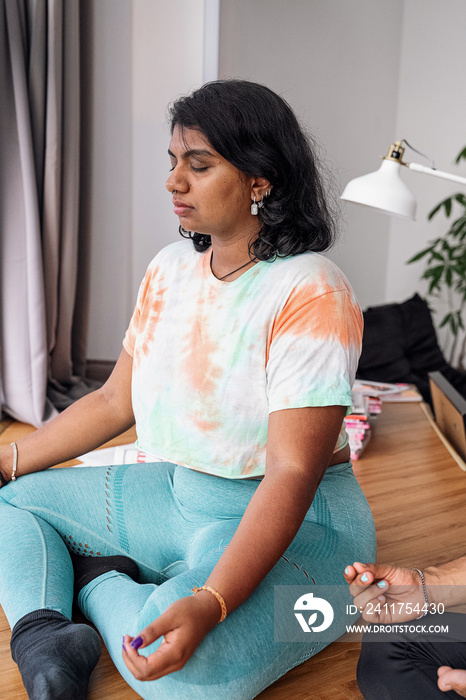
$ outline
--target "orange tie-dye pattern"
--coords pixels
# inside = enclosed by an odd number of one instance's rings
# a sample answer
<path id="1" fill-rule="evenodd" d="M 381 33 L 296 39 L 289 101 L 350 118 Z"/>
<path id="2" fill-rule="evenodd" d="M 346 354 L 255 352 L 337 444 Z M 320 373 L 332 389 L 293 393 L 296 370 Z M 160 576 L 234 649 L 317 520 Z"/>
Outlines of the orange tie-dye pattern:
<path id="1" fill-rule="evenodd" d="M 165 305 L 165 301 L 164 297 L 167 290 L 163 285 L 164 275 L 157 276 L 158 269 L 156 267 L 152 274 L 148 277 L 142 290 L 141 299 L 140 312 L 136 332 L 140 339 L 138 343 L 135 347 L 133 360 L 137 368 L 143 357 L 148 355 L 153 341 L 155 327 L 160 319 Z M 150 299 L 151 303 L 144 303 L 146 298 Z"/>
<path id="2" fill-rule="evenodd" d="M 359 347 L 362 337 L 362 317 L 359 305 L 351 297 L 350 293 L 345 288 L 337 289 L 330 287 L 320 279 L 313 283 L 300 286 L 290 297 L 285 306 L 275 319 L 272 330 L 268 339 L 266 353 L 266 364 L 268 360 L 270 347 L 274 339 L 283 334 L 290 334 L 298 336 L 311 335 L 315 338 L 331 341 L 336 341 L 346 348 L 350 346 Z M 341 319 L 348 315 L 357 323 L 342 324 Z M 313 312 L 311 304 L 314 304 L 317 312 Z"/>
<path id="3" fill-rule="evenodd" d="M 214 421 L 206 420 L 205 416 L 200 417 L 199 413 L 194 413 L 196 414 L 191 414 L 191 418 L 198 429 L 203 433 L 208 433 L 217 430 L 221 427 L 221 423 L 218 421 Z"/>
<path id="4" fill-rule="evenodd" d="M 215 364 L 214 359 L 218 346 L 219 340 L 214 340 L 209 333 L 208 320 L 204 307 L 205 303 L 203 299 L 197 309 L 197 313 L 185 338 L 184 349 L 186 353 L 185 373 L 187 379 L 193 388 L 199 392 L 207 395 L 214 392 L 217 382 L 224 374 L 224 368 Z"/>
<path id="5" fill-rule="evenodd" d="M 208 319 L 205 308 L 205 301 L 203 298 L 198 307 L 189 332 L 185 337 L 184 350 L 186 354 L 184 369 L 186 380 L 192 387 L 198 395 L 202 395 L 204 413 L 202 417 L 196 412 L 190 414 L 190 419 L 202 433 L 209 433 L 220 427 L 218 420 L 218 410 L 213 398 L 217 395 L 216 390 L 218 383 L 224 376 L 224 368 L 216 364 L 215 359 L 219 340 L 214 340 L 209 333 Z M 207 305 L 211 308 L 214 302 L 215 294 L 211 291 L 207 300 Z"/>

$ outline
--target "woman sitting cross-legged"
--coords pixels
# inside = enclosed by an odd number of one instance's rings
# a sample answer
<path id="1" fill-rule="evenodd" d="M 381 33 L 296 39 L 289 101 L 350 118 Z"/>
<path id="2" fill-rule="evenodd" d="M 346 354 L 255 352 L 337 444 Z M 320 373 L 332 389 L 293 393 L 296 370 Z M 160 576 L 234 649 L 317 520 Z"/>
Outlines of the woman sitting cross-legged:
<path id="1" fill-rule="evenodd" d="M 351 390 L 361 346 L 362 316 L 355 295 L 341 271 L 321 254 L 332 242 L 333 226 L 312 149 L 287 102 L 264 86 L 236 80 L 212 82 L 174 103 L 171 109 L 170 173 L 166 184 L 185 238 L 160 251 L 148 267 L 115 369 L 104 387 L 79 401 L 47 425 L 0 453 L 0 601 L 12 628 L 11 650 L 31 699 L 85 699 L 90 675 L 99 657 L 99 637 L 92 627 L 71 623 L 73 591 L 80 609 L 99 631 L 118 670 L 141 698 L 220 700 L 250 698 L 324 646 L 315 636 L 307 643 L 274 641 L 274 586 L 338 584 L 348 557 L 368 559 L 376 555 L 372 514 L 352 472 L 343 418 L 351 406 Z M 140 448 L 153 455 L 153 463 L 92 468 L 42 470 L 91 450 L 135 424 Z M 344 631 L 344 619 L 332 626 L 335 639 Z M 338 594 L 345 602 L 349 593 L 340 585 Z"/>

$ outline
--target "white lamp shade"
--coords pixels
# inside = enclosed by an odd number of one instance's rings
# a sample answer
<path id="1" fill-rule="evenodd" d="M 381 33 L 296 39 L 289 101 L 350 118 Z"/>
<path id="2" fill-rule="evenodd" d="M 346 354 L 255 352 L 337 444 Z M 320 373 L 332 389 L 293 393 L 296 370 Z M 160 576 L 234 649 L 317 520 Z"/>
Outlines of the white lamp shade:
<path id="1" fill-rule="evenodd" d="M 416 209 L 416 202 L 413 196 L 402 180 L 399 173 L 401 164 L 392 160 L 384 159 L 378 171 L 353 179 L 347 184 L 342 195 L 341 199 L 359 204 L 370 206 L 386 213 L 409 219 L 415 219 Z"/>

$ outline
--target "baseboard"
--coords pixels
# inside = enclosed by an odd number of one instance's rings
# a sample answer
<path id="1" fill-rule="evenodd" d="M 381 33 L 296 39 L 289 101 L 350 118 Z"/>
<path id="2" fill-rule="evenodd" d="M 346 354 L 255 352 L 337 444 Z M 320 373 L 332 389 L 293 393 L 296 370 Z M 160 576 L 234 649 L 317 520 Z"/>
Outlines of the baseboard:
<path id="1" fill-rule="evenodd" d="M 115 361 L 109 360 L 87 360 L 86 367 L 86 376 L 90 379 L 94 379 L 98 381 L 105 382 L 108 378 L 113 370 L 115 365 Z"/>

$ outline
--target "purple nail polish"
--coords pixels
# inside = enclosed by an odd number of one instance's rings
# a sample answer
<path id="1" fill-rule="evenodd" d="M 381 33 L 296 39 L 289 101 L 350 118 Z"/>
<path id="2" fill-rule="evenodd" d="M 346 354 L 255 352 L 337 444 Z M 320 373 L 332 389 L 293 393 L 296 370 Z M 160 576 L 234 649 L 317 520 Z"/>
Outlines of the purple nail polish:
<path id="1" fill-rule="evenodd" d="M 143 644 L 143 640 L 141 636 L 139 636 L 132 640 L 130 644 L 133 649 L 137 649 Z"/>

